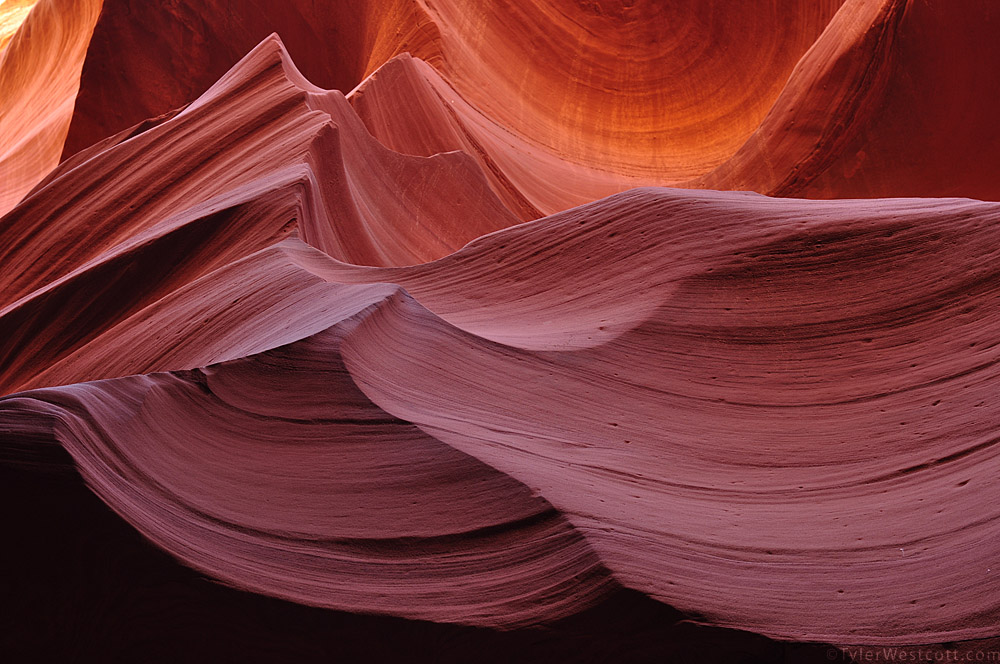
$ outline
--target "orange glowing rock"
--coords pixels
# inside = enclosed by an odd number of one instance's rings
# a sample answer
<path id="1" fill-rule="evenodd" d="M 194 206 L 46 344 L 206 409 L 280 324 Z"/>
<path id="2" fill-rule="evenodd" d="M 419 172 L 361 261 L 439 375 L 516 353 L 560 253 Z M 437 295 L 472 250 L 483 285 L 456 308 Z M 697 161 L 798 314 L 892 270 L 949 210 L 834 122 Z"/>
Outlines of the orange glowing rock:
<path id="1" fill-rule="evenodd" d="M 58 164 L 73 113 L 80 75 L 90 36 L 101 8 L 101 0 L 41 0 L 32 8 L 0 54 L 0 197 L 0 215 L 8 210 Z M 20 5 L 21 9 L 11 15 L 17 18 L 28 6 Z"/>
<path id="2" fill-rule="evenodd" d="M 50 473 L 58 490 L 38 492 L 57 504 L 72 477 L 104 501 L 72 515 L 85 533 L 105 514 L 174 570 L 177 562 L 247 593 L 205 601 L 217 624 L 240 623 L 240 639 L 288 650 L 311 625 L 366 619 L 390 635 L 423 630 L 487 659 L 512 660 L 488 644 L 560 642 L 542 660 L 601 660 L 600 643 L 660 646 L 650 661 L 747 659 L 842 658 L 837 648 L 795 650 L 785 641 L 898 646 L 1000 638 L 1000 297 L 1000 128 L 1000 11 L 988 0 L 538 0 L 188 1 L 40 0 L 0 52 L 0 465 L 25 547 L 45 529 L 24 524 L 21 494 Z M 275 632 L 246 628 L 231 606 L 317 612 Z M 79 607 L 35 590 L 20 595 L 43 598 L 45 620 L 13 616 L 15 626 L 79 616 Z M 9 34 L 29 4 L 7 3 L 1 30 Z M 177 623 L 139 613 L 133 634 Z M 12 571 L 46 566 L 25 553 Z M 117 577 L 86 595 L 124 588 Z"/>

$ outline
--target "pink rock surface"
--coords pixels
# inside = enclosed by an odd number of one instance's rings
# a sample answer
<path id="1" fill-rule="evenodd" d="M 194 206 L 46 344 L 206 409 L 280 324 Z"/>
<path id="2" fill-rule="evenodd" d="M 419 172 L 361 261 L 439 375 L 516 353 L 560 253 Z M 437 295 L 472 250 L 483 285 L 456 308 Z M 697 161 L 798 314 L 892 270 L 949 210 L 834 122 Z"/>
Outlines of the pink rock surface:
<path id="1" fill-rule="evenodd" d="M 242 24 L 215 2 L 198 15 L 185 3 L 137 5 L 107 0 L 83 67 L 76 104 L 63 162 L 35 170 L 0 222 L 0 467 L 51 472 L 64 450 L 92 493 L 170 557 L 227 586 L 311 607 L 521 633 L 626 606 L 670 606 L 697 622 L 784 640 L 870 646 L 942 644 L 1000 636 L 997 469 L 1000 203 L 944 195 L 996 198 L 997 154 L 987 92 L 998 78 L 989 57 L 971 64 L 971 52 L 992 52 L 993 13 L 918 1 L 752 2 L 730 17 L 669 2 L 659 8 L 732 53 L 696 63 L 667 83 L 649 73 L 681 56 L 643 31 L 650 60 L 637 65 L 617 21 L 640 15 L 647 27 L 664 18 L 653 5 L 601 4 L 570 10 L 561 4 L 366 3 L 278 12 L 266 1 Z M 177 74 L 101 112 L 129 83 L 166 70 L 169 56 L 191 35 L 197 36 Z M 186 28 L 150 38 L 150 48 L 110 73 L 111 57 L 168 14 Z M 276 34 L 244 48 L 279 13 L 309 76 L 351 91 L 325 90 L 303 75 Z M 541 56 L 550 42 L 589 44 L 603 28 L 607 51 Z M 332 47 L 340 60 L 306 48 L 328 30 L 365 27 Z M 14 48 L 35 47 L 22 27 L 0 57 L 0 76 Z M 696 80 L 714 82 L 711 96 L 676 97 Z M 741 38 L 732 23 L 758 16 Z M 43 19 L 43 0 L 23 25 Z M 790 37 L 773 37 L 784 15 Z M 744 82 L 756 65 L 760 86 Z M 228 72 L 229 57 L 250 49 Z"/>

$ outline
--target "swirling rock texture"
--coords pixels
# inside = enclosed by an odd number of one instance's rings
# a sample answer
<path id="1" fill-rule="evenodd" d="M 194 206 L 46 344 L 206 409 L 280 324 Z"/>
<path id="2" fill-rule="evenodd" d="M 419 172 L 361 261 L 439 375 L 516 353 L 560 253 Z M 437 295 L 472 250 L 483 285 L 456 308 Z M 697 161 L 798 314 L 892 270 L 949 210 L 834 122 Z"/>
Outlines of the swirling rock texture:
<path id="1" fill-rule="evenodd" d="M 0 4 L 0 214 L 7 212 L 35 185 L 58 164 L 73 114 L 75 98 L 79 88 L 80 76 L 89 40 L 101 7 L 100 0 L 43 0 L 37 4 L 16 0 Z"/>
<path id="2" fill-rule="evenodd" d="M 311 661 L 528 661 L 849 661 L 854 647 L 921 646 L 921 653 L 992 657 L 1000 630 L 1000 508 L 997 395 L 1000 378 L 1000 141 L 993 108 L 1000 97 L 1000 13 L 988 0 L 949 3 L 915 0 L 693 2 L 394 0 L 356 2 L 39 2 L 0 4 L 0 427 L 5 519 L 14 535 L 5 575 L 4 646 L 19 659 Z"/>

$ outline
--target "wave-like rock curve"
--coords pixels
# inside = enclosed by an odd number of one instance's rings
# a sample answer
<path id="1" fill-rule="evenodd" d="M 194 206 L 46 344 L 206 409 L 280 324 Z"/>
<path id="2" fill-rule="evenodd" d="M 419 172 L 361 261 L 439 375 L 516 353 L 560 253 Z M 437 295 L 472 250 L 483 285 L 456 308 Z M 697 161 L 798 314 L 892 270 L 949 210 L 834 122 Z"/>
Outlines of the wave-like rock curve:
<path id="1" fill-rule="evenodd" d="M 956 31 L 985 48 L 993 18 L 917 0 L 752 3 L 732 14 L 675 3 L 526 3 L 399 2 L 279 11 L 266 2 L 243 23 L 212 2 L 195 21 L 191 6 L 105 2 L 101 15 L 41 0 L 0 56 L 0 81 L 28 100 L 44 79 L 60 86 L 42 106 L 61 109 L 8 133 L 43 157 L 13 157 L 0 231 L 0 460 L 13 467 L 49 467 L 54 449 L 65 449 L 92 492 L 142 535 L 189 567 L 236 588 L 325 609 L 511 631 L 574 620 L 631 593 L 707 623 L 797 641 L 877 645 L 935 644 L 999 636 L 997 420 L 992 398 L 998 386 L 1000 204 L 941 195 L 995 196 L 996 153 L 982 97 L 919 49 L 932 39 L 962 68 L 967 52 Z M 114 74 L 108 62 L 150 23 L 180 18 L 184 32 L 165 31 Z M 228 71 L 215 71 L 279 14 L 308 78 L 276 35 L 267 36 Z M 142 87 L 191 34 L 200 39 L 170 85 Z M 336 46 L 339 60 L 305 48 L 324 29 L 364 26 Z M 33 38 L 41 21 L 54 18 L 83 21 L 66 41 Z M 575 39 L 582 52 L 537 68 L 538 52 Z M 52 79 L 36 64 L 10 65 L 19 52 L 50 65 L 65 47 L 74 52 Z M 690 41 L 730 46 L 726 60 L 676 52 Z M 100 108 L 127 84 L 137 89 L 113 114 Z M 956 107 L 935 105 L 924 90 L 953 89 Z M 656 41 L 666 16 L 684 39 Z M 981 63 L 972 69 L 986 90 L 997 76 Z M 695 80 L 709 87 L 708 97 L 684 96 Z M 812 199 L 902 194 L 923 198 Z M 951 140 L 927 127 L 957 124 Z M 316 86 L 334 79 L 348 94 Z M 656 77 L 673 63 L 678 77 Z"/>

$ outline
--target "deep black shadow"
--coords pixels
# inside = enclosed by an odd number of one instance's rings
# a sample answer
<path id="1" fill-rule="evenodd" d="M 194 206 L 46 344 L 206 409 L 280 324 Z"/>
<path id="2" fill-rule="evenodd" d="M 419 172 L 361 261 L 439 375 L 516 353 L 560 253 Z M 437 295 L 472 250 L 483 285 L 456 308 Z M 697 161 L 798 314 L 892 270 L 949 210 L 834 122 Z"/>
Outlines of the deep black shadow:
<path id="1" fill-rule="evenodd" d="M 0 440 L 0 487 L 5 538 L 0 613 L 0 662 L 393 662 L 654 662 L 785 663 L 846 661 L 827 646 L 780 643 L 755 634 L 684 623 L 682 614 L 637 592 L 625 591 L 587 612 L 545 628 L 507 632 L 316 609 L 231 589 L 214 583 L 155 548 L 88 490 L 63 449 L 48 444 L 28 452 L 23 443 Z"/>

